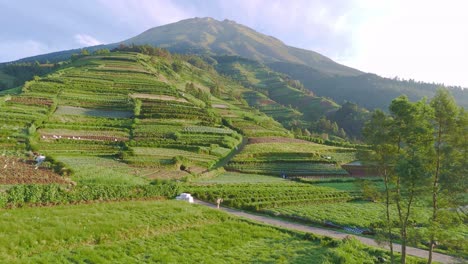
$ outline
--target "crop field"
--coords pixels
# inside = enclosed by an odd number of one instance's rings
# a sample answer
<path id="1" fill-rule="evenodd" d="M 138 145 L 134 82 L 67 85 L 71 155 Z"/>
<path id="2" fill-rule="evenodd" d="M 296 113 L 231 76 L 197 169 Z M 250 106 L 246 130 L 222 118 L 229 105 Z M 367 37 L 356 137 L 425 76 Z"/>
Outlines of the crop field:
<path id="1" fill-rule="evenodd" d="M 301 113 L 297 111 L 277 103 L 277 102 L 273 101 L 266 96 L 258 92 L 252 91 L 247 92 L 243 92 L 243 96 L 250 106 L 258 109 L 262 112 L 272 117 L 279 122 L 283 124 L 287 124 L 287 121 L 298 119 L 302 117 Z"/>
<path id="2" fill-rule="evenodd" d="M 285 183 L 288 181 L 280 177 L 268 175 L 252 174 L 239 173 L 231 172 L 225 172 L 215 177 L 210 179 L 198 179 L 193 182 L 207 184 L 224 184 L 245 183 L 255 184 L 258 183 Z"/>
<path id="3" fill-rule="evenodd" d="M 305 176 L 344 176 L 348 175 L 347 171 L 340 167 L 341 164 L 346 163 L 355 159 L 355 150 L 353 149 L 328 146 L 291 138 L 265 137 L 261 138 L 253 138 L 249 139 L 249 144 L 239 154 L 234 157 L 226 167 L 226 169 L 246 173 L 251 173 L 266 174 L 280 176 L 284 175 L 288 177 Z"/>
<path id="4" fill-rule="evenodd" d="M 201 162 L 208 163 L 216 161 L 218 157 L 206 154 L 200 153 L 196 153 L 188 151 L 175 149 L 158 148 L 154 148 L 134 147 L 133 150 L 135 155 L 141 155 L 152 156 L 156 159 L 171 159 L 177 156 Z"/>
<path id="5" fill-rule="evenodd" d="M 119 184 L 136 185 L 149 183 L 145 176 L 151 172 L 151 171 L 135 168 L 130 166 L 111 157 L 97 156 L 62 156 L 58 155 L 54 158 L 64 163 L 74 172 L 72 178 L 75 181 L 80 184 L 108 184 L 110 185 Z"/>
<path id="6" fill-rule="evenodd" d="M 0 150 L 9 151 L 24 150 L 26 139 L 30 133 L 34 133 L 37 126 L 45 120 L 51 111 L 51 102 L 48 98 L 40 97 L 41 98 L 22 96 L 12 96 L 8 95 L 5 97 L 0 99 Z"/>
<path id="7" fill-rule="evenodd" d="M 182 98 L 178 98 L 173 96 L 165 95 L 144 94 L 142 94 L 136 93 L 134 94 L 130 94 L 131 99 L 132 98 L 147 99 L 159 100 L 168 101 L 175 101 L 183 103 L 189 102 L 186 99 Z"/>
<path id="8" fill-rule="evenodd" d="M 37 168 L 34 164 L 36 163 L 33 159 L 28 160 L 12 156 L 0 156 L 0 184 L 5 184 L 9 185 L 18 184 L 47 184 L 54 183 L 65 184 L 70 183 L 70 180 L 56 173 L 45 164 L 42 165 Z"/>
<path id="9" fill-rule="evenodd" d="M 222 125 L 222 116 L 198 98 L 184 91 L 186 82 L 179 78 L 188 74 L 177 76 L 171 69 L 171 63 L 161 59 L 155 64 L 148 56 L 135 53 L 113 53 L 101 56 L 86 56 L 74 62 L 72 67 L 65 67 L 51 74 L 27 82 L 23 88 L 24 92 L 20 96 L 7 95 L 2 98 L 0 117 L 4 121 L 0 127 L 0 150 L 9 151 L 25 149 L 28 142 L 30 146 L 41 153 L 52 156 L 69 157 L 86 156 L 90 158 L 117 156 L 123 158 L 127 166 L 143 170 L 148 167 L 150 178 L 158 178 L 158 172 L 162 175 L 171 175 L 171 169 L 178 178 L 188 172 L 199 173 L 214 165 L 241 142 L 242 136 L 237 132 L 242 129 Z M 205 91 L 213 78 L 206 76 L 196 76 L 197 87 Z M 153 148 L 153 151 L 142 154 L 140 150 L 132 148 Z M 223 105 L 228 103 L 216 98 L 215 100 Z M 256 119 L 271 120 L 264 115 Z M 255 126 L 257 121 L 245 120 Z M 241 113 L 248 113 L 249 108 L 245 108 Z M 180 166 L 188 170 L 180 170 Z"/>
<path id="10" fill-rule="evenodd" d="M 290 177 L 311 176 L 340 176 L 347 175 L 346 171 L 340 167 L 334 164 L 323 163 L 301 162 L 279 162 L 275 161 L 273 162 L 269 162 L 261 163 L 257 162 L 239 163 L 231 162 L 227 167 L 228 170 L 250 173 L 266 174 L 273 175 Z"/>
<path id="11" fill-rule="evenodd" d="M 95 117 L 116 118 L 129 118 L 133 116 L 133 113 L 129 111 L 107 110 L 95 109 L 78 107 L 68 106 L 59 106 L 56 111 L 55 114 L 60 115 L 82 115 Z"/>
<path id="12" fill-rule="evenodd" d="M 345 251 L 348 256 L 359 260 L 363 263 L 371 263 L 379 256 L 387 257 L 384 251 L 366 247 L 355 241 L 336 241 L 334 246 L 329 245 L 333 240 L 312 236 L 305 236 L 301 233 L 289 232 L 239 219 L 218 211 L 175 201 L 130 201 L 125 202 L 39 208 L 27 208 L 10 210 L 3 214 L 0 225 L 1 232 L 6 235 L 0 237 L 0 259 L 9 263 L 37 262 L 48 263 L 76 262 L 81 263 L 117 262 L 206 263 L 272 263 L 281 260 L 299 263 L 318 263 L 331 262 L 340 256 L 340 252 Z"/>
<path id="13" fill-rule="evenodd" d="M 271 208 L 289 205 L 311 204 L 318 203 L 328 203 L 345 202 L 352 199 L 349 193 L 340 191 L 325 187 L 319 187 L 307 184 L 291 183 L 279 183 L 247 184 L 225 184 L 203 185 L 192 185 L 188 187 L 187 191 L 191 192 L 197 198 L 207 201 L 214 202 L 220 197 L 224 200 L 223 205 L 250 210 L 259 210 L 265 208 Z"/>
<path id="14" fill-rule="evenodd" d="M 310 92 L 299 89 L 291 86 L 284 77 L 274 72 L 257 62 L 251 61 L 229 61 L 230 60 L 220 61 L 216 67 L 218 71 L 236 80 L 247 87 L 255 87 L 256 94 L 249 93 L 245 95 L 247 101 L 253 106 L 259 107 L 260 111 L 270 114 L 278 121 L 288 128 L 290 119 L 284 118 L 287 116 L 294 116 L 304 122 L 314 121 L 327 112 L 336 110 L 339 106 L 335 103 L 327 99 L 313 96 Z M 271 109 L 261 107 L 266 103 L 260 97 L 259 92 L 268 94 L 269 98 L 278 104 Z M 299 112 L 287 107 L 289 105 L 295 105 L 301 113 L 305 114 L 302 116 L 298 115 Z"/>

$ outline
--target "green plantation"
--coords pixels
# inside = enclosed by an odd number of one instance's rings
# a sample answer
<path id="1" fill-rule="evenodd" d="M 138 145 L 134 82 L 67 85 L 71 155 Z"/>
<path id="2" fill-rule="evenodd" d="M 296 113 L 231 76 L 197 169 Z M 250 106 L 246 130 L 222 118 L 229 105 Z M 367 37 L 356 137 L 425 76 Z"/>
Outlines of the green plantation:
<path id="1" fill-rule="evenodd" d="M 288 177 L 303 177 L 318 176 L 323 177 L 344 176 L 349 175 L 347 171 L 341 168 L 341 164 L 349 162 L 355 159 L 355 149 L 337 147 L 322 145 L 302 140 L 283 138 L 278 138 L 270 137 L 268 138 L 251 138 L 250 143 L 235 157 L 231 161 L 226 168 L 230 170 L 247 173 L 265 174 Z"/>
<path id="2" fill-rule="evenodd" d="M 278 261 L 300 263 L 333 263 L 337 260 L 346 259 L 343 254 L 362 263 L 373 263 L 379 256 L 388 257 L 384 251 L 366 247 L 354 240 L 340 241 L 273 228 L 232 217 L 224 213 L 198 206 L 192 206 L 181 202 L 165 201 L 133 201 L 125 202 L 39 208 L 26 208 L 2 212 L 1 229 L 4 235 L 0 239 L 0 258 L 9 263 L 37 262 L 58 263 L 70 262 L 87 263 L 110 262 L 131 263 L 140 262 L 184 263 L 199 262 L 254 263 L 270 263 Z"/>
<path id="3" fill-rule="evenodd" d="M 258 210 L 263 208 L 278 207 L 289 205 L 344 202 L 353 198 L 349 193 L 335 190 L 324 187 L 317 187 L 307 184 L 285 183 L 268 183 L 260 184 L 224 184 L 206 185 L 186 187 L 188 191 L 203 200 L 214 202 L 219 198 L 223 199 L 225 204 L 228 206 L 251 210 Z"/>
<path id="4" fill-rule="evenodd" d="M 373 153 L 371 147 L 320 131 L 308 131 L 320 122 L 334 125 L 323 118 L 340 107 L 328 99 L 314 96 L 298 82 L 259 63 L 236 57 L 201 57 L 173 54 L 161 49 L 144 46 L 122 46 L 111 52 L 102 51 L 89 55 L 85 52 L 59 64 L 47 74 L 35 77 L 19 88 L 0 92 L 0 230 L 0 258 L 7 263 L 102 263 L 152 263 L 377 263 L 381 258 L 389 259 L 389 252 L 365 246 L 353 238 L 339 240 L 280 229 L 241 219 L 216 210 L 171 200 L 184 191 L 190 193 L 197 199 L 215 204 L 219 198 L 224 199 L 220 205 L 285 220 L 321 226 L 328 221 L 335 225 L 372 229 L 378 238 L 385 228 L 383 224 L 385 180 L 374 176 L 357 181 L 341 166 Z M 461 243 L 466 235 L 466 213 L 462 210 L 447 210 L 447 218 L 454 227 L 440 243 L 439 251 L 466 257 L 466 248 Z M 423 201 L 418 200 L 418 211 L 410 218 L 411 224 L 418 227 L 412 246 L 426 247 L 429 234 L 429 196 Z M 43 163 L 37 164 L 38 154 L 47 157 Z M 409 258 L 410 263 L 419 263 L 416 259 Z"/>

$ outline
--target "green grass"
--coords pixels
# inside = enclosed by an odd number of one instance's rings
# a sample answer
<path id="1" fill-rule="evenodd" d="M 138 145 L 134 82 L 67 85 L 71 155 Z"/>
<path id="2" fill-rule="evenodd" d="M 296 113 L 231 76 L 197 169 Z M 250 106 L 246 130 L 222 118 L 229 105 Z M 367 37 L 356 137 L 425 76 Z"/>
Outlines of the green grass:
<path id="1" fill-rule="evenodd" d="M 347 251 L 348 256 L 359 259 L 363 263 L 372 263 L 376 256 L 386 254 L 381 251 L 366 247 L 355 241 L 334 242 L 310 236 L 308 241 L 302 234 L 260 225 L 229 216 L 225 213 L 215 210 L 176 201 L 131 201 L 125 202 L 39 208 L 26 208 L 0 211 L 0 232 L 0 258 L 7 263 L 138 263 L 146 262 L 179 263 L 321 263 L 340 257 L 339 251 Z M 356 250 L 350 250 L 347 243 L 352 243 Z"/>
<path id="2" fill-rule="evenodd" d="M 282 206 L 275 208 L 269 208 L 262 210 L 265 213 L 303 221 L 308 221 L 315 224 L 322 225 L 326 221 L 332 222 L 337 225 L 362 228 L 374 228 L 384 221 L 385 217 L 385 207 L 383 203 L 363 202 L 347 202 L 345 203 L 315 204 Z M 446 253 L 466 256 L 467 248 L 465 241 L 468 230 L 466 225 L 458 225 L 446 225 L 444 239 L 440 241 L 438 250 L 447 250 Z M 420 205 L 415 205 L 409 221 L 420 227 L 412 231 L 411 236 L 417 237 L 418 243 L 412 242 L 411 246 L 424 247 L 420 241 L 428 241 L 428 222 L 431 216 L 431 208 Z M 397 222 L 397 211 L 396 206 L 391 206 L 391 215 L 393 220 Z M 455 212 L 445 212 L 450 214 L 452 219 L 457 219 Z M 394 230 L 395 235 L 398 236 L 398 231 Z M 463 222 L 463 219 L 458 220 Z M 464 218 L 459 215 L 458 217 Z"/>
<path id="3" fill-rule="evenodd" d="M 136 185 L 149 183 L 143 176 L 142 172 L 131 167 L 124 163 L 117 161 L 110 157 L 97 157 L 75 156 L 57 156 L 56 159 L 64 163 L 74 171 L 73 180 L 81 184 L 129 184 Z"/>
<path id="4" fill-rule="evenodd" d="M 288 181 L 280 177 L 268 175 L 250 174 L 239 173 L 231 172 L 225 172 L 214 178 L 210 179 L 202 179 L 196 180 L 193 182 L 202 183 L 213 183 L 220 184 L 241 183 L 271 183 L 284 182 Z"/>
<path id="5" fill-rule="evenodd" d="M 369 227 L 373 224 L 382 220 L 384 216 L 384 206 L 380 204 L 368 202 L 350 202 L 346 203 L 320 204 L 298 206 L 286 206 L 267 210 L 270 212 L 286 216 L 292 216 L 304 218 L 316 223 L 324 223 L 324 221 L 330 221 L 336 224 L 357 227 Z"/>

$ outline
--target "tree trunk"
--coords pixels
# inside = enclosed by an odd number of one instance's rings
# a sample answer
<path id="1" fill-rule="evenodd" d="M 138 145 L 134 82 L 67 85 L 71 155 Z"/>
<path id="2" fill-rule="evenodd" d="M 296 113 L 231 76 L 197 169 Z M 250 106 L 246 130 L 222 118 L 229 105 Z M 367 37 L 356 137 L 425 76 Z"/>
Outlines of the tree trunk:
<path id="1" fill-rule="evenodd" d="M 437 202 L 438 186 L 440 171 L 440 158 L 441 160 L 440 146 L 442 142 L 442 129 L 439 127 L 438 131 L 436 147 L 436 166 L 434 175 L 432 195 L 432 205 L 433 209 L 432 222 L 433 226 L 436 223 L 437 219 L 437 209 L 438 211 Z M 432 262 L 433 251 L 435 244 L 435 236 L 434 232 L 431 232 L 430 237 L 429 249 L 428 262 L 426 263 L 431 264 Z M 439 124 L 441 123 L 439 120 Z"/>
<path id="2" fill-rule="evenodd" d="M 405 230 L 401 232 L 402 237 L 401 252 L 401 262 L 402 264 L 406 264 L 406 239 L 407 241 L 406 236 L 406 230 Z"/>
<path id="3" fill-rule="evenodd" d="M 388 234 L 387 232 L 389 242 L 390 252 L 391 263 L 394 264 L 394 252 L 393 245 L 392 232 L 392 228 L 390 214 L 390 192 L 388 184 L 388 180 L 389 181 L 387 172 L 385 169 L 384 175 L 384 179 L 386 195 L 386 202 L 385 200 L 386 208 L 386 217 L 388 228 Z"/>

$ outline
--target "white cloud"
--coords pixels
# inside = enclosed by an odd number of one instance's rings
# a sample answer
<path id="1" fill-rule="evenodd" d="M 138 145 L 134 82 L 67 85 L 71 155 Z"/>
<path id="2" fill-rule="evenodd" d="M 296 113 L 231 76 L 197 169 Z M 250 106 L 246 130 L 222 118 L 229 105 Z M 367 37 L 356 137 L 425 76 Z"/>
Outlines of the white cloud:
<path id="1" fill-rule="evenodd" d="M 468 8 L 468 4 L 464 1 L 433 1 L 421 0 L 405 1 L 401 0 L 385 1 L 361 0 L 361 8 L 354 10 L 366 18 L 353 29 L 353 51 L 350 57 L 338 59 L 343 63 L 367 71 L 390 77 L 396 76 L 413 79 L 468 87 L 468 77 L 465 71 L 468 58 L 468 27 L 468 18 L 465 13 Z"/>
<path id="2" fill-rule="evenodd" d="M 85 34 L 75 34 L 74 37 L 75 41 L 83 47 L 93 46 L 102 44 L 103 43 L 89 35 Z"/>

